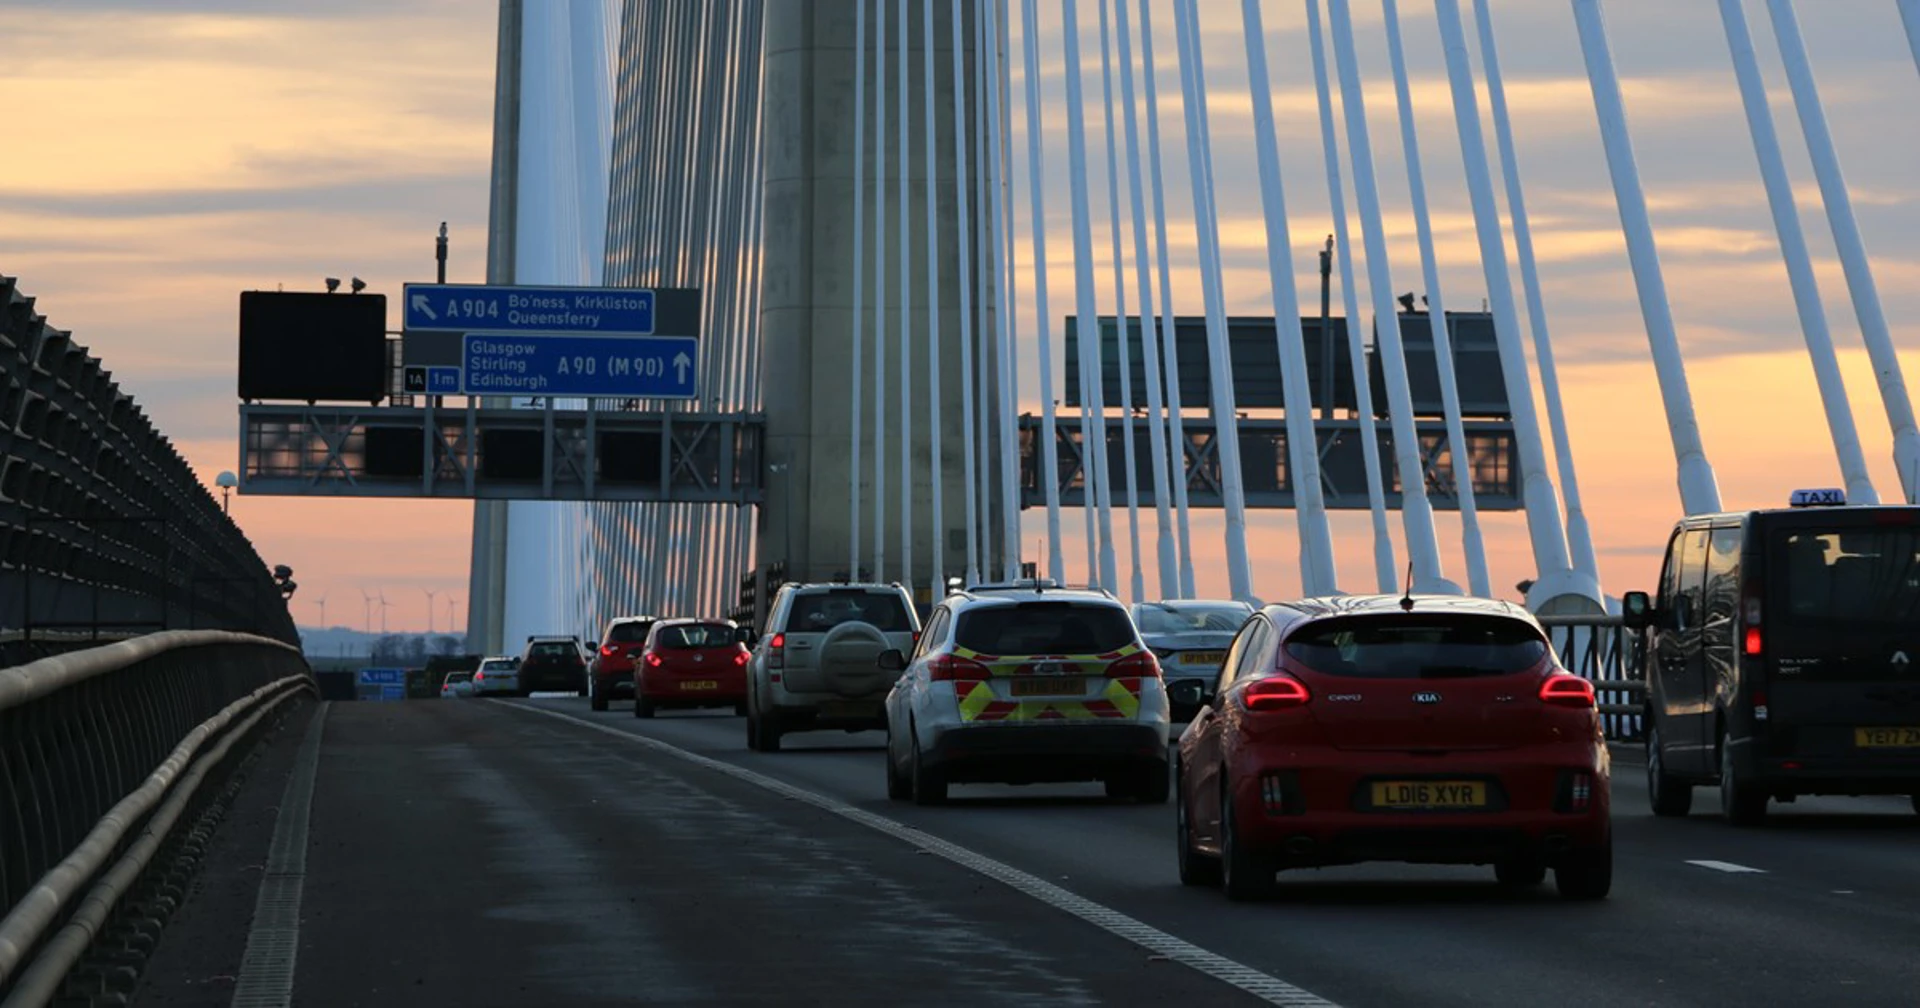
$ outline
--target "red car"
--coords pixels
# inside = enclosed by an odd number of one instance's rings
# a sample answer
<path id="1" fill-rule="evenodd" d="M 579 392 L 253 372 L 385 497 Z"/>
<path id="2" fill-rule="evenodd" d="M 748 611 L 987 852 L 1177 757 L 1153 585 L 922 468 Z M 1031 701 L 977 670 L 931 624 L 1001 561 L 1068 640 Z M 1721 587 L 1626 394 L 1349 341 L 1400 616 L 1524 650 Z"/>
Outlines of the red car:
<path id="1" fill-rule="evenodd" d="M 1177 757 L 1177 844 L 1181 880 L 1188 885 L 1223 884 L 1230 899 L 1254 899 L 1271 893 L 1278 870 L 1380 861 L 1493 865 L 1499 882 L 1516 887 L 1537 885 L 1551 867 L 1563 898 L 1604 899 L 1611 887 L 1610 764 L 1591 684 L 1562 670 L 1542 628 L 1525 610 L 1505 602 L 1451 597 L 1343 597 L 1267 606 L 1235 637 L 1214 692 L 1180 740 Z"/>
<path id="2" fill-rule="evenodd" d="M 733 707 L 737 717 L 746 715 L 748 651 L 743 642 L 741 630 L 731 621 L 676 619 L 656 622 L 649 632 L 644 649 L 634 664 L 635 717 L 651 718 L 659 708 Z"/>
<path id="3" fill-rule="evenodd" d="M 611 699 L 632 697 L 635 683 L 635 664 L 644 648 L 649 632 L 657 618 L 649 616 L 631 616 L 614 619 L 609 623 L 589 664 L 589 693 L 591 710 L 605 712 Z"/>

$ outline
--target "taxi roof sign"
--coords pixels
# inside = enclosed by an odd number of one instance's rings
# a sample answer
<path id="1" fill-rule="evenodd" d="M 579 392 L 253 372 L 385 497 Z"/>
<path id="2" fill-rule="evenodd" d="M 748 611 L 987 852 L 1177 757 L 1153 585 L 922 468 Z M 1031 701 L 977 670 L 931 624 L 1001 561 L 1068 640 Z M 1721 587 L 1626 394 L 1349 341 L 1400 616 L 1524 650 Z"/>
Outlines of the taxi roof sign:
<path id="1" fill-rule="evenodd" d="M 1798 489 L 1793 491 L 1790 500 L 1790 507 L 1844 506 L 1847 502 L 1844 490 L 1837 488 L 1819 488 L 1817 489 Z"/>

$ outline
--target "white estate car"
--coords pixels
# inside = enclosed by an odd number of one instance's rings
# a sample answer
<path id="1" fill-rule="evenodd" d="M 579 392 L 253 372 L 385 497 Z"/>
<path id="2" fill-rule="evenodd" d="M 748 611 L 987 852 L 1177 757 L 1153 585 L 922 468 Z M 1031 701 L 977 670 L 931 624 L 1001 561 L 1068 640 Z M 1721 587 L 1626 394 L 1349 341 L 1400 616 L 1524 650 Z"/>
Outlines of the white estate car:
<path id="1" fill-rule="evenodd" d="M 1163 803 L 1169 794 L 1169 705 L 1157 659 L 1142 643 L 1125 606 L 1104 592 L 1036 586 L 977 588 L 952 593 L 935 608 L 913 654 L 886 653 L 882 664 L 903 671 L 887 698 L 888 740 L 887 779 L 889 797 L 926 804 L 944 801 L 949 784 L 974 782 L 1033 783 L 1102 780 L 1109 796 Z"/>

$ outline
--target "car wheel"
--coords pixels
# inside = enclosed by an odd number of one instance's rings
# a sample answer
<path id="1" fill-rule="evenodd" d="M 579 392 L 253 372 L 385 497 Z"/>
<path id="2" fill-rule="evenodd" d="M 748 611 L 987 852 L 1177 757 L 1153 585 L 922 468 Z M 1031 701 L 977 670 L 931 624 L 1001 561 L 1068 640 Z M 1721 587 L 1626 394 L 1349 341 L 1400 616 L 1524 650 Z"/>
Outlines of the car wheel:
<path id="1" fill-rule="evenodd" d="M 909 770 L 911 796 L 916 805 L 935 805 L 944 803 L 947 798 L 948 784 L 943 774 L 936 768 L 928 767 L 924 761 L 916 733 L 913 737 Z"/>
<path id="2" fill-rule="evenodd" d="M 1575 850 L 1566 855 L 1554 868 L 1556 887 L 1560 896 L 1568 900 L 1597 900 L 1606 898 L 1610 892 L 1613 870 L 1612 843 L 1610 838 L 1596 847 Z"/>
<path id="3" fill-rule="evenodd" d="M 597 712 L 606 712 L 609 707 L 609 701 L 605 693 L 597 687 L 597 683 L 591 685 L 588 692 L 591 710 Z"/>
<path id="4" fill-rule="evenodd" d="M 1512 888 L 1529 888 L 1539 885 L 1544 881 L 1547 871 L 1546 864 L 1537 858 L 1524 856 L 1495 863 L 1495 877 L 1501 885 Z"/>
<path id="5" fill-rule="evenodd" d="M 1741 826 L 1757 825 L 1764 820 L 1769 795 L 1755 789 L 1739 777 L 1734 764 L 1729 734 L 1724 728 L 1720 740 L 1720 790 L 1722 813 L 1728 822 Z"/>
<path id="6" fill-rule="evenodd" d="M 1183 885 L 1199 887 L 1219 886 L 1222 881 L 1222 865 L 1220 859 L 1201 854 L 1193 849 L 1192 834 L 1184 782 L 1176 780 L 1177 794 L 1175 801 L 1176 848 L 1179 879 Z"/>
<path id="7" fill-rule="evenodd" d="M 1171 768 L 1168 761 L 1162 760 L 1153 763 L 1136 774 L 1133 780 L 1133 795 L 1141 804 L 1164 804 L 1168 802 L 1171 792 Z"/>
<path id="8" fill-rule="evenodd" d="M 1649 798 L 1654 815 L 1664 817 L 1684 817 L 1690 813 L 1693 796 L 1693 786 L 1666 773 L 1661 739 L 1657 728 L 1649 728 L 1646 751 Z"/>
<path id="9" fill-rule="evenodd" d="M 889 800 L 898 801 L 907 801 L 913 797 L 913 783 L 911 778 L 900 770 L 894 758 L 892 744 L 887 747 L 884 758 L 886 774 L 886 792 Z"/>
<path id="10" fill-rule="evenodd" d="M 1221 830 L 1222 864 L 1222 883 L 1226 896 L 1231 900 L 1241 902 L 1260 900 L 1271 896 L 1275 888 L 1276 864 L 1244 845 L 1239 836 L 1229 788 L 1223 786 Z"/>
<path id="11" fill-rule="evenodd" d="M 752 749 L 759 752 L 776 752 L 780 750 L 782 732 L 775 718 L 771 715 L 763 713 L 757 715 L 751 709 L 748 714 L 749 724 L 749 744 Z"/>
<path id="12" fill-rule="evenodd" d="M 651 719 L 655 716 L 656 708 L 652 699 L 636 695 L 634 713 L 635 718 Z"/>

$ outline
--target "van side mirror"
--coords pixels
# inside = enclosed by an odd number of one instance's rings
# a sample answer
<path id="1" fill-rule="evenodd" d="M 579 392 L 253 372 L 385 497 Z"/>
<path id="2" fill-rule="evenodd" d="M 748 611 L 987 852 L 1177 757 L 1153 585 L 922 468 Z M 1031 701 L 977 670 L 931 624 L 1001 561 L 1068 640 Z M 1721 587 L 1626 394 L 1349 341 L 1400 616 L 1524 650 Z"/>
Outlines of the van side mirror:
<path id="1" fill-rule="evenodd" d="M 1653 610 L 1650 596 L 1645 591 L 1631 591 L 1623 594 L 1621 614 L 1623 624 L 1627 629 L 1642 630 L 1653 624 Z"/>
<path id="2" fill-rule="evenodd" d="M 899 649 L 889 649 L 878 655 L 878 665 L 881 670 L 892 672 L 903 672 L 907 666 L 905 655 Z"/>

